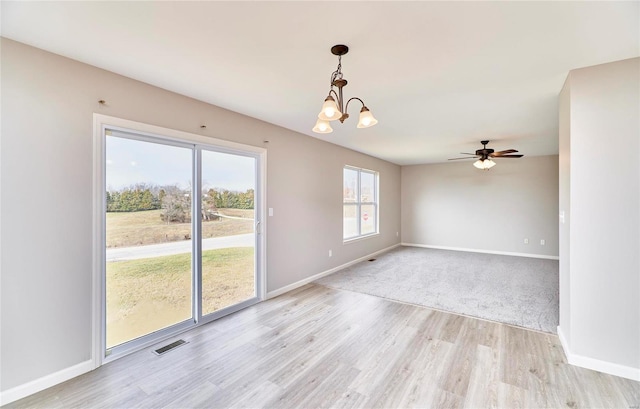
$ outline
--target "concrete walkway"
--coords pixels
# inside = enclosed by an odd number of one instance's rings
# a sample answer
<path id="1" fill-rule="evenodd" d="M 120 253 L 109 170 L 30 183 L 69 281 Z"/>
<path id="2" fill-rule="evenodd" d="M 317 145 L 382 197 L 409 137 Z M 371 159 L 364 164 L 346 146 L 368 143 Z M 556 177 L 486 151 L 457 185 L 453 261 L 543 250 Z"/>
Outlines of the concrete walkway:
<path id="1" fill-rule="evenodd" d="M 177 254 L 186 253 L 190 252 L 192 248 L 192 240 L 181 241 L 141 246 L 106 249 L 106 258 L 107 262 L 114 261 L 130 260 Z M 207 250 L 236 247 L 253 247 L 255 242 L 254 233 L 243 234 L 230 236 L 203 239 L 202 244 L 203 251 Z"/>

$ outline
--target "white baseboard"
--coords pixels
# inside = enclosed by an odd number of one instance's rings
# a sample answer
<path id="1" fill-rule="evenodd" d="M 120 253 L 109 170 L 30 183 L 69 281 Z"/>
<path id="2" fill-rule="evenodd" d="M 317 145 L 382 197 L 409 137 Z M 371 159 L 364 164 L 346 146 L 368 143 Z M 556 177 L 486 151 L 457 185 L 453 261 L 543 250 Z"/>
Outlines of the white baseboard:
<path id="1" fill-rule="evenodd" d="M 0 393 L 0 406 L 13 402 L 68 380 L 90 371 L 94 369 L 94 360 L 88 360 L 78 364 L 29 382 L 7 390 Z"/>
<path id="2" fill-rule="evenodd" d="M 557 332 L 566 357 L 569 364 L 588 369 L 604 373 L 629 379 L 636 381 L 640 381 L 640 368 L 635 368 L 605 361 L 572 353 L 565 338 L 562 330 L 560 326 L 557 327 Z"/>
<path id="3" fill-rule="evenodd" d="M 360 262 L 380 254 L 401 246 L 399 243 L 392 246 L 375 252 L 331 269 L 327 270 L 278 289 L 267 293 L 267 299 L 273 298 L 293 290 L 321 278 Z"/>
<path id="4" fill-rule="evenodd" d="M 488 250 L 478 249 L 474 249 L 454 247 L 442 246 L 427 245 L 412 243 L 401 243 L 402 246 L 406 246 L 436 249 L 457 251 L 470 252 L 492 254 L 511 256 L 526 257 L 544 259 L 559 260 L 559 256 L 554 256 L 537 254 L 525 253 L 509 252 Z"/>
<path id="5" fill-rule="evenodd" d="M 557 326 L 557 334 L 558 336 L 566 358 L 569 363 L 569 351 L 568 344 L 565 337 L 563 332 L 560 326 Z"/>

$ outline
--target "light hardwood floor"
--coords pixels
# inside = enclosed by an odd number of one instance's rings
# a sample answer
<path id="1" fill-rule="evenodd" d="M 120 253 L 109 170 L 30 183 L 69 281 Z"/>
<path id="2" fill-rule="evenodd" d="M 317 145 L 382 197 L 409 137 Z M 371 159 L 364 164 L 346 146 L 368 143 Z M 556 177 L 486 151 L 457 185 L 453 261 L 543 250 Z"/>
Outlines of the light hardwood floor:
<path id="1" fill-rule="evenodd" d="M 640 383 L 568 365 L 556 336 L 390 301 L 372 296 L 309 284 L 299 289 L 186 333 L 181 338 L 190 342 L 158 358 L 149 348 L 105 365 L 94 371 L 14 403 L 7 407 L 65 407 L 154 408 L 219 407 L 320 408 L 330 407 L 391 408 L 418 407 L 449 408 L 467 407 L 636 408 L 640 405 Z"/>

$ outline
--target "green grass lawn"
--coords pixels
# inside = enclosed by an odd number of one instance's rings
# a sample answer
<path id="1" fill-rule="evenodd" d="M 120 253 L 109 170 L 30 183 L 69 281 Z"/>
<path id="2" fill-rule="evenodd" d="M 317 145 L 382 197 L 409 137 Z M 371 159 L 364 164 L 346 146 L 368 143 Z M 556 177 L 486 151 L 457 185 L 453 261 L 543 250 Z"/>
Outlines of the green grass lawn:
<path id="1" fill-rule="evenodd" d="M 126 247 L 187 240 L 191 235 L 191 223 L 167 223 L 162 221 L 160 215 L 162 210 L 152 210 L 136 212 L 106 212 L 106 248 L 121 247 Z M 247 220 L 223 218 L 211 221 L 202 221 L 203 238 L 218 237 L 248 233 L 252 233 L 254 228 L 253 210 L 233 209 L 218 209 L 220 214 L 243 218 Z"/>
<path id="2" fill-rule="evenodd" d="M 191 253 L 107 263 L 107 346 L 111 347 L 154 331 L 182 321 L 191 318 Z M 254 295 L 254 248 L 240 247 L 204 251 L 202 263 L 203 269 L 203 315 L 250 298 Z"/>

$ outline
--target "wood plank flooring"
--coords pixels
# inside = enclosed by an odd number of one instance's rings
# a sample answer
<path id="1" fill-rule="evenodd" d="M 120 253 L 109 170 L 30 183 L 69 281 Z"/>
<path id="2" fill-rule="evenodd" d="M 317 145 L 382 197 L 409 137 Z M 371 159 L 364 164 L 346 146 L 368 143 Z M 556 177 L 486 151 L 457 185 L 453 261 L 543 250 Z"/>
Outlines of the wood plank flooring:
<path id="1" fill-rule="evenodd" d="M 391 301 L 367 295 L 310 284 L 184 334 L 181 338 L 190 343 L 161 356 L 152 355 L 150 348 L 109 363 L 94 371 L 6 406 L 42 408 L 186 408 L 190 407 L 305 408 L 395 408 L 423 407 L 444 408 L 544 408 L 637 408 L 640 404 L 640 383 L 568 365 L 556 336 Z"/>

